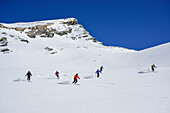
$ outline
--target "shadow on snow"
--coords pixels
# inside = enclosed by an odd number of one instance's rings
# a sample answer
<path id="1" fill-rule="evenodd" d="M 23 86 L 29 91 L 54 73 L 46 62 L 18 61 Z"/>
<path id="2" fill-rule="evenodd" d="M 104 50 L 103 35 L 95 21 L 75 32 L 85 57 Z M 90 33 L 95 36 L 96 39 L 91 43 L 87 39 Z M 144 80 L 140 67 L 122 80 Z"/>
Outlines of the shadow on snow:
<path id="1" fill-rule="evenodd" d="M 22 81 L 26 82 L 27 80 L 22 79 L 18 78 L 15 80 L 12 81 L 15 82 L 22 82 Z"/>
<path id="2" fill-rule="evenodd" d="M 56 84 L 65 85 L 70 85 L 71 84 L 70 81 L 63 81 L 65 82 L 60 82 Z"/>
<path id="3" fill-rule="evenodd" d="M 84 79 L 93 79 L 94 77 L 95 76 L 92 75 L 84 77 Z"/>

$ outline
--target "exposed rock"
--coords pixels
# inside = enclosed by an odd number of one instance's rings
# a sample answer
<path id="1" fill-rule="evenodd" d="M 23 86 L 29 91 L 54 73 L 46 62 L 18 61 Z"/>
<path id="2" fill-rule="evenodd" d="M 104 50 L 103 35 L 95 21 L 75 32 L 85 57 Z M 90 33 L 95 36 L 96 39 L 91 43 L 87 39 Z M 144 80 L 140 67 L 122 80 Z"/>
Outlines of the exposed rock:
<path id="1" fill-rule="evenodd" d="M 43 33 L 43 31 L 38 31 L 34 33 L 37 35 L 42 35 Z M 34 32 L 33 30 L 32 32 Z"/>
<path id="2" fill-rule="evenodd" d="M 29 41 L 25 39 L 19 39 L 23 42 L 29 43 Z"/>
<path id="3" fill-rule="evenodd" d="M 21 31 L 22 32 L 27 28 L 17 27 L 14 29 L 17 31 Z"/>
<path id="4" fill-rule="evenodd" d="M 49 54 L 54 54 L 58 52 L 56 51 Z"/>
<path id="5" fill-rule="evenodd" d="M 3 28 L 3 24 L 0 24 L 0 28 Z"/>
<path id="6" fill-rule="evenodd" d="M 54 33 L 47 32 L 46 34 L 48 38 L 49 36 L 50 38 L 54 37 Z"/>
<path id="7" fill-rule="evenodd" d="M 1 52 L 6 53 L 12 52 L 10 49 L 6 48 L 5 49 L 1 49 Z"/>
<path id="8" fill-rule="evenodd" d="M 1 52 L 11 51 L 7 48 L 3 49 L 2 48 Z"/>
<path id="9" fill-rule="evenodd" d="M 7 27 L 0 23 L 0 28 L 7 28 Z"/>
<path id="10" fill-rule="evenodd" d="M 85 40 L 89 41 L 87 40 L 92 40 L 94 42 L 99 42 L 95 39 L 97 38 L 90 38 Z"/>
<path id="11" fill-rule="evenodd" d="M 61 31 L 57 33 L 58 35 L 62 36 L 68 33 L 66 32 L 68 31 Z"/>
<path id="12" fill-rule="evenodd" d="M 27 33 L 27 37 L 28 36 L 31 38 L 36 38 L 36 34 L 32 31 L 30 31 Z"/>
<path id="13" fill-rule="evenodd" d="M 84 26 L 82 25 L 78 26 L 81 28 L 84 28 Z"/>
<path id="14" fill-rule="evenodd" d="M 81 37 L 83 37 L 84 38 L 89 36 L 87 35 L 85 35 Z"/>
<path id="15" fill-rule="evenodd" d="M 3 41 L 7 41 L 7 38 L 6 37 L 2 37 L 0 40 L 0 42 Z"/>
<path id="16" fill-rule="evenodd" d="M 36 28 L 39 29 L 37 30 L 42 32 L 47 29 L 47 25 L 37 25 Z"/>
<path id="17" fill-rule="evenodd" d="M 98 42 L 96 39 L 96 38 L 91 39 L 94 41 L 92 42 Z"/>
<path id="18" fill-rule="evenodd" d="M 5 32 L 0 33 L 6 35 L 8 34 Z"/>
<path id="19" fill-rule="evenodd" d="M 0 40 L 0 46 L 7 46 L 8 42 L 6 37 L 2 37 Z"/>
<path id="20" fill-rule="evenodd" d="M 44 48 L 49 51 L 52 51 L 54 49 L 49 47 L 48 47 Z"/>
<path id="21" fill-rule="evenodd" d="M 66 21 L 68 22 L 63 22 L 63 24 L 71 25 L 75 25 L 79 23 L 78 22 L 77 19 L 73 19 L 75 20 Z"/>
<path id="22" fill-rule="evenodd" d="M 72 32 L 72 28 L 69 28 L 68 33 L 71 33 Z"/>
<path id="23" fill-rule="evenodd" d="M 10 37 L 14 37 L 14 35 L 9 35 Z"/>
<path id="24" fill-rule="evenodd" d="M 33 30 L 31 31 L 36 30 L 36 26 L 32 27 L 27 28 Z"/>
<path id="25" fill-rule="evenodd" d="M 42 35 L 39 37 L 41 37 L 45 38 L 46 36 L 47 35 Z"/>
<path id="26" fill-rule="evenodd" d="M 99 43 L 104 46 L 104 43 L 103 42 Z"/>
<path id="27" fill-rule="evenodd" d="M 72 29 L 70 27 L 68 31 L 64 31 L 56 32 L 56 34 L 61 35 L 59 36 L 67 35 L 67 34 L 72 32 Z"/>
<path id="28" fill-rule="evenodd" d="M 74 40 L 77 38 L 75 37 L 70 37 Z"/>

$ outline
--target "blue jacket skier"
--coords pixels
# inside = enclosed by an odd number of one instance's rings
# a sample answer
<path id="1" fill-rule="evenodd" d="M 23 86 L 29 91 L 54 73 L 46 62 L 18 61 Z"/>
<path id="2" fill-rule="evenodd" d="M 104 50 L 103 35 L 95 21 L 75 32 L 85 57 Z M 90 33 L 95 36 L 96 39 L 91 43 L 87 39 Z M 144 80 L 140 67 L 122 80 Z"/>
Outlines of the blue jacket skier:
<path id="1" fill-rule="evenodd" d="M 96 72 L 97 76 L 98 78 L 99 76 L 99 74 L 101 73 L 98 68 Z"/>

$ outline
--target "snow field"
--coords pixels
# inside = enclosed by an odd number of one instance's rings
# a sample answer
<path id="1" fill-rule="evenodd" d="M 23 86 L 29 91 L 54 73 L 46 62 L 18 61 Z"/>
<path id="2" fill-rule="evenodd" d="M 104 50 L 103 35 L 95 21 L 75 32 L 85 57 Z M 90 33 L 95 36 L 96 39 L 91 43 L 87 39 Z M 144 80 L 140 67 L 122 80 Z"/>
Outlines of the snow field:
<path id="1" fill-rule="evenodd" d="M 48 39 L 43 39 L 39 37 L 35 39 L 28 38 L 25 33 L 20 33 L 12 30 L 2 29 L 8 34 L 6 36 L 9 42 L 8 48 L 14 51 L 8 54 L 0 53 L 0 113 L 73 113 L 71 112 L 78 113 L 169 113 L 170 109 L 170 83 L 169 85 L 170 77 L 170 43 L 168 43 L 141 51 L 136 51 L 113 47 L 113 48 L 106 47 L 92 41 L 78 40 L 72 40 L 68 38 L 55 36 L 54 38 Z M 104 66 L 104 70 L 99 78 L 96 77 L 95 72 L 102 64 Z M 79 73 L 80 78 L 77 85 L 72 84 L 73 77 L 76 73 Z M 31 82 L 26 81 L 25 75 L 29 69 L 32 73 Z M 53 48 L 58 53 L 54 54 L 50 54 L 50 52 L 44 49 L 47 47 Z M 151 72 L 150 67 L 154 62 L 157 67 L 156 72 Z M 22 43 L 17 38 L 18 36 L 22 38 L 27 39 L 30 43 Z M 60 73 L 60 79 L 56 79 L 55 72 L 57 69 Z M 13 33 L 14 37 L 8 35 Z M 12 24 L 8 26 L 15 26 Z M 32 23 L 33 25 L 38 23 Z M 17 26 L 22 26 L 22 24 Z"/>

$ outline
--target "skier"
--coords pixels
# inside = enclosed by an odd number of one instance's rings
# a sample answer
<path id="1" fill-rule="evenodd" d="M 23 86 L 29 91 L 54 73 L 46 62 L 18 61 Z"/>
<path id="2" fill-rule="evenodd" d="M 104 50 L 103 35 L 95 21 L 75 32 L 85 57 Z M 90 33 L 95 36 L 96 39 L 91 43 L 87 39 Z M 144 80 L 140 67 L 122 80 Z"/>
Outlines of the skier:
<path id="1" fill-rule="evenodd" d="M 96 72 L 97 76 L 98 77 L 99 77 L 99 73 L 101 73 L 98 68 Z"/>
<path id="2" fill-rule="evenodd" d="M 30 71 L 29 70 L 25 76 L 27 76 L 27 80 L 30 81 L 30 78 L 32 75 Z"/>
<path id="3" fill-rule="evenodd" d="M 81 79 L 80 78 L 78 75 L 78 72 L 74 77 L 74 81 L 72 83 L 76 84 L 77 83 L 77 79 Z"/>
<path id="4" fill-rule="evenodd" d="M 153 70 L 154 72 L 155 68 L 158 68 L 154 65 L 156 64 L 151 65 L 152 72 Z"/>
<path id="5" fill-rule="evenodd" d="M 100 72 L 102 72 L 103 68 L 104 69 L 102 65 L 100 68 Z"/>
<path id="6" fill-rule="evenodd" d="M 59 72 L 57 70 L 55 74 L 56 75 L 59 80 Z"/>

